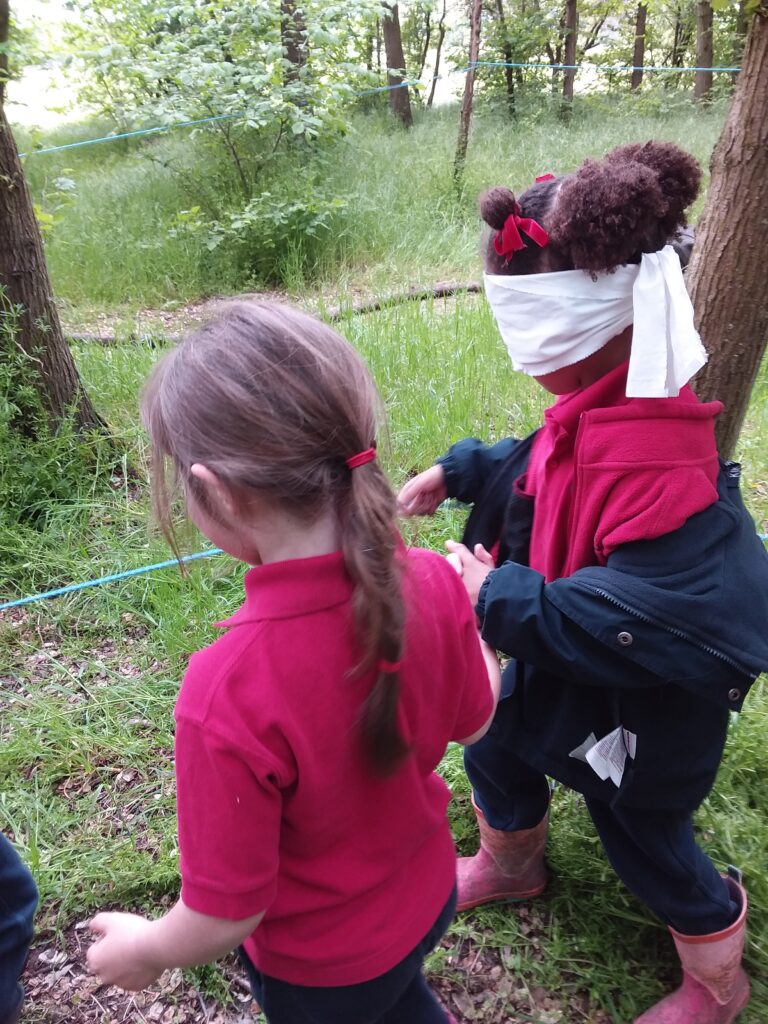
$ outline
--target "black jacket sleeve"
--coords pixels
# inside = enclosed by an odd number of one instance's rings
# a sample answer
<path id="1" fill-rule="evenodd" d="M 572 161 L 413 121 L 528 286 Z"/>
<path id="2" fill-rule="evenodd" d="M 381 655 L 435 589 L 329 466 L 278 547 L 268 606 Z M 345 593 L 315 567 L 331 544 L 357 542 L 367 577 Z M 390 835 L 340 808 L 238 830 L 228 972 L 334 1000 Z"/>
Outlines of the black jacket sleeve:
<path id="1" fill-rule="evenodd" d="M 487 446 L 477 438 L 467 438 L 452 445 L 446 454 L 436 461 L 443 466 L 448 496 L 468 504 L 475 502 L 491 476 L 507 463 L 515 447 L 519 442 L 513 438 L 507 438 L 491 446 Z"/>

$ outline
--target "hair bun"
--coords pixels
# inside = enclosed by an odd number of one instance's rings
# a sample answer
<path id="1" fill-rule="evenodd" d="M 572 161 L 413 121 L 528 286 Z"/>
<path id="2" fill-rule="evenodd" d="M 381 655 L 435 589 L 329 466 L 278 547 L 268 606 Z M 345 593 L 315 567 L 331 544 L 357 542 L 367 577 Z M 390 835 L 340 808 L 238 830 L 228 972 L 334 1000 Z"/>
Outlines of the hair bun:
<path id="1" fill-rule="evenodd" d="M 649 141 L 645 143 L 628 144 L 617 147 L 608 153 L 605 159 L 615 165 L 636 163 L 648 168 L 656 175 L 661 192 L 667 204 L 667 210 L 659 221 L 664 232 L 669 237 L 686 224 L 685 211 L 697 197 L 702 177 L 701 167 L 695 158 L 675 144 L 666 142 Z"/>
<path id="2" fill-rule="evenodd" d="M 654 228 L 668 209 L 655 173 L 640 163 L 630 163 L 586 160 L 577 171 L 564 179 L 549 225 L 550 243 L 571 260 L 574 268 L 595 272 L 608 271 L 638 258 L 648 239 L 649 225 Z"/>
<path id="3" fill-rule="evenodd" d="M 517 204 L 514 194 L 511 190 L 503 186 L 496 186 L 481 194 L 478 200 L 479 211 L 482 219 L 493 229 L 502 230 L 508 217 L 515 212 Z"/>

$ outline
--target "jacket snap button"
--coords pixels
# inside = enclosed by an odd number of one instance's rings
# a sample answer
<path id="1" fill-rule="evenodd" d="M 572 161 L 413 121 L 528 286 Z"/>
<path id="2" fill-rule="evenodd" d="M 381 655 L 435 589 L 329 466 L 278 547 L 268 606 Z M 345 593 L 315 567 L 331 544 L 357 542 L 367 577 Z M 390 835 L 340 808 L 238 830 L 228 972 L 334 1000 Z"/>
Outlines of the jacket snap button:
<path id="1" fill-rule="evenodd" d="M 728 697 L 730 701 L 735 702 L 739 700 L 741 696 L 741 691 L 736 688 L 731 688 L 728 693 Z"/>
<path id="2" fill-rule="evenodd" d="M 624 631 L 618 633 L 617 638 L 619 644 L 623 646 L 630 646 L 633 642 L 634 639 L 631 633 Z"/>

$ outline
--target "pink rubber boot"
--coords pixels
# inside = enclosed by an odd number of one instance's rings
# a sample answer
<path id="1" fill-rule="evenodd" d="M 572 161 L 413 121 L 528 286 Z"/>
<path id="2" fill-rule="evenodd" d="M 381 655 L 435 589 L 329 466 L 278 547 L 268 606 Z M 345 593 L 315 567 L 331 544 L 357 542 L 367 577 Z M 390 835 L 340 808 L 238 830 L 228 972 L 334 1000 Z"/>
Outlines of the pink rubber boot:
<path id="1" fill-rule="evenodd" d="M 487 823 L 481 811 L 473 804 L 478 822 L 480 834 L 480 848 L 473 857 L 458 858 L 457 867 L 458 900 L 457 910 L 462 911 L 493 900 L 523 900 L 539 895 L 547 885 L 547 875 L 544 864 L 544 851 L 546 843 L 548 818 L 547 814 L 534 828 L 510 832 L 493 829 Z"/>
<path id="2" fill-rule="evenodd" d="M 746 892 L 740 883 L 730 876 L 724 876 L 733 898 L 740 903 L 741 909 L 737 920 L 725 930 L 705 936 L 686 936 L 670 928 L 683 969 L 682 986 L 639 1017 L 634 1024 L 731 1024 L 747 1004 L 750 994 L 749 980 L 741 965 L 745 936 L 747 905 Z"/>

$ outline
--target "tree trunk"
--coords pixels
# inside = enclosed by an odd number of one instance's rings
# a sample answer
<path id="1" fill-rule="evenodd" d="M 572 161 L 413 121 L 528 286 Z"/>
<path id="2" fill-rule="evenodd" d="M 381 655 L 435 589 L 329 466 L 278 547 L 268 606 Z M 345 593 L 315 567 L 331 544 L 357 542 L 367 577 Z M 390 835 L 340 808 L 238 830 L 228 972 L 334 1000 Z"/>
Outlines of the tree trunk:
<path id="1" fill-rule="evenodd" d="M 469 69 L 465 77 L 465 85 L 460 115 L 460 120 L 453 174 L 454 183 L 458 190 L 461 186 L 467 151 L 473 104 L 474 83 L 476 70 L 476 64 L 479 54 L 482 8 L 482 0 L 472 0 L 470 20 Z"/>
<path id="2" fill-rule="evenodd" d="M 406 128 L 410 128 L 413 122 L 408 88 L 402 84 L 405 79 L 405 63 L 397 4 L 385 4 L 388 14 L 382 21 L 387 67 L 387 77 L 390 88 L 389 95 L 390 108 Z"/>
<path id="3" fill-rule="evenodd" d="M 696 6 L 696 62 L 697 68 L 711 68 L 713 61 L 713 9 L 709 0 L 699 0 Z M 697 70 L 695 74 L 694 87 L 694 101 L 699 102 L 706 102 L 710 99 L 713 79 L 712 71 Z"/>
<path id="4" fill-rule="evenodd" d="M 428 100 L 427 107 L 431 109 L 433 102 L 438 78 L 442 48 L 446 33 L 446 29 L 445 24 L 447 12 L 447 0 L 443 0 L 443 5 L 441 17 L 438 26 L 438 33 L 435 62 L 433 76 Z"/>
<path id="5" fill-rule="evenodd" d="M 424 37 L 424 41 L 421 53 L 418 74 L 420 80 L 424 72 L 430 44 L 431 40 L 432 25 L 431 20 L 431 12 L 427 10 L 425 16 Z"/>
<path id="6" fill-rule="evenodd" d="M 645 54 L 647 7 L 646 3 L 640 2 L 637 7 L 635 29 L 635 34 L 633 54 L 633 68 L 630 87 L 632 91 L 639 91 L 643 78 L 643 69 Z"/>
<path id="7" fill-rule="evenodd" d="M 72 409 L 77 427 L 102 429 L 106 426 L 93 408 L 82 386 L 70 351 L 64 339 L 47 271 L 40 232 L 34 213 L 33 205 L 18 157 L 16 145 L 3 108 L 0 103 L 0 273 L 0 281 L 9 303 L 20 308 L 17 342 L 21 350 L 34 359 L 37 369 L 36 384 L 54 429 Z"/>
<path id="8" fill-rule="evenodd" d="M 732 62 L 733 66 L 739 66 L 743 56 L 748 27 L 748 20 L 746 11 L 745 0 L 741 0 L 738 6 L 735 30 L 733 49 Z M 738 81 L 738 72 L 734 72 L 731 75 L 732 84 L 735 89 Z"/>
<path id="9" fill-rule="evenodd" d="M 564 27 L 565 31 L 564 64 L 570 67 L 564 71 L 562 99 L 562 112 L 567 118 L 572 108 L 576 71 L 573 66 L 576 62 L 576 57 L 578 33 L 578 19 L 577 0 L 566 0 L 565 19 Z"/>
<path id="10" fill-rule="evenodd" d="M 723 130 L 713 153 L 710 167 L 711 179 L 706 206 L 698 227 L 691 261 L 687 272 L 688 286 L 695 309 L 697 326 L 711 357 L 696 379 L 696 391 L 705 400 L 720 399 L 726 408 L 717 425 L 717 439 L 720 452 L 726 458 L 732 456 L 747 409 L 749 399 L 768 341 L 768 293 L 765 274 L 768 263 L 768 233 L 765 226 L 766 186 L 768 179 L 768 120 L 765 115 L 768 98 L 768 4 L 765 0 L 754 16 L 743 59 L 740 77 Z"/>
<path id="11" fill-rule="evenodd" d="M 302 82 L 302 71 L 307 64 L 308 56 L 308 47 L 306 25 L 302 9 L 296 4 L 296 0 L 281 0 L 281 39 L 284 58 L 286 62 L 283 79 L 285 86 Z"/>
<path id="12" fill-rule="evenodd" d="M 516 115 L 515 84 L 514 70 L 512 66 L 514 56 L 508 34 L 508 28 L 503 5 L 503 0 L 496 0 L 496 10 L 503 42 L 502 49 L 505 65 L 505 77 L 508 112 L 513 119 Z"/>

